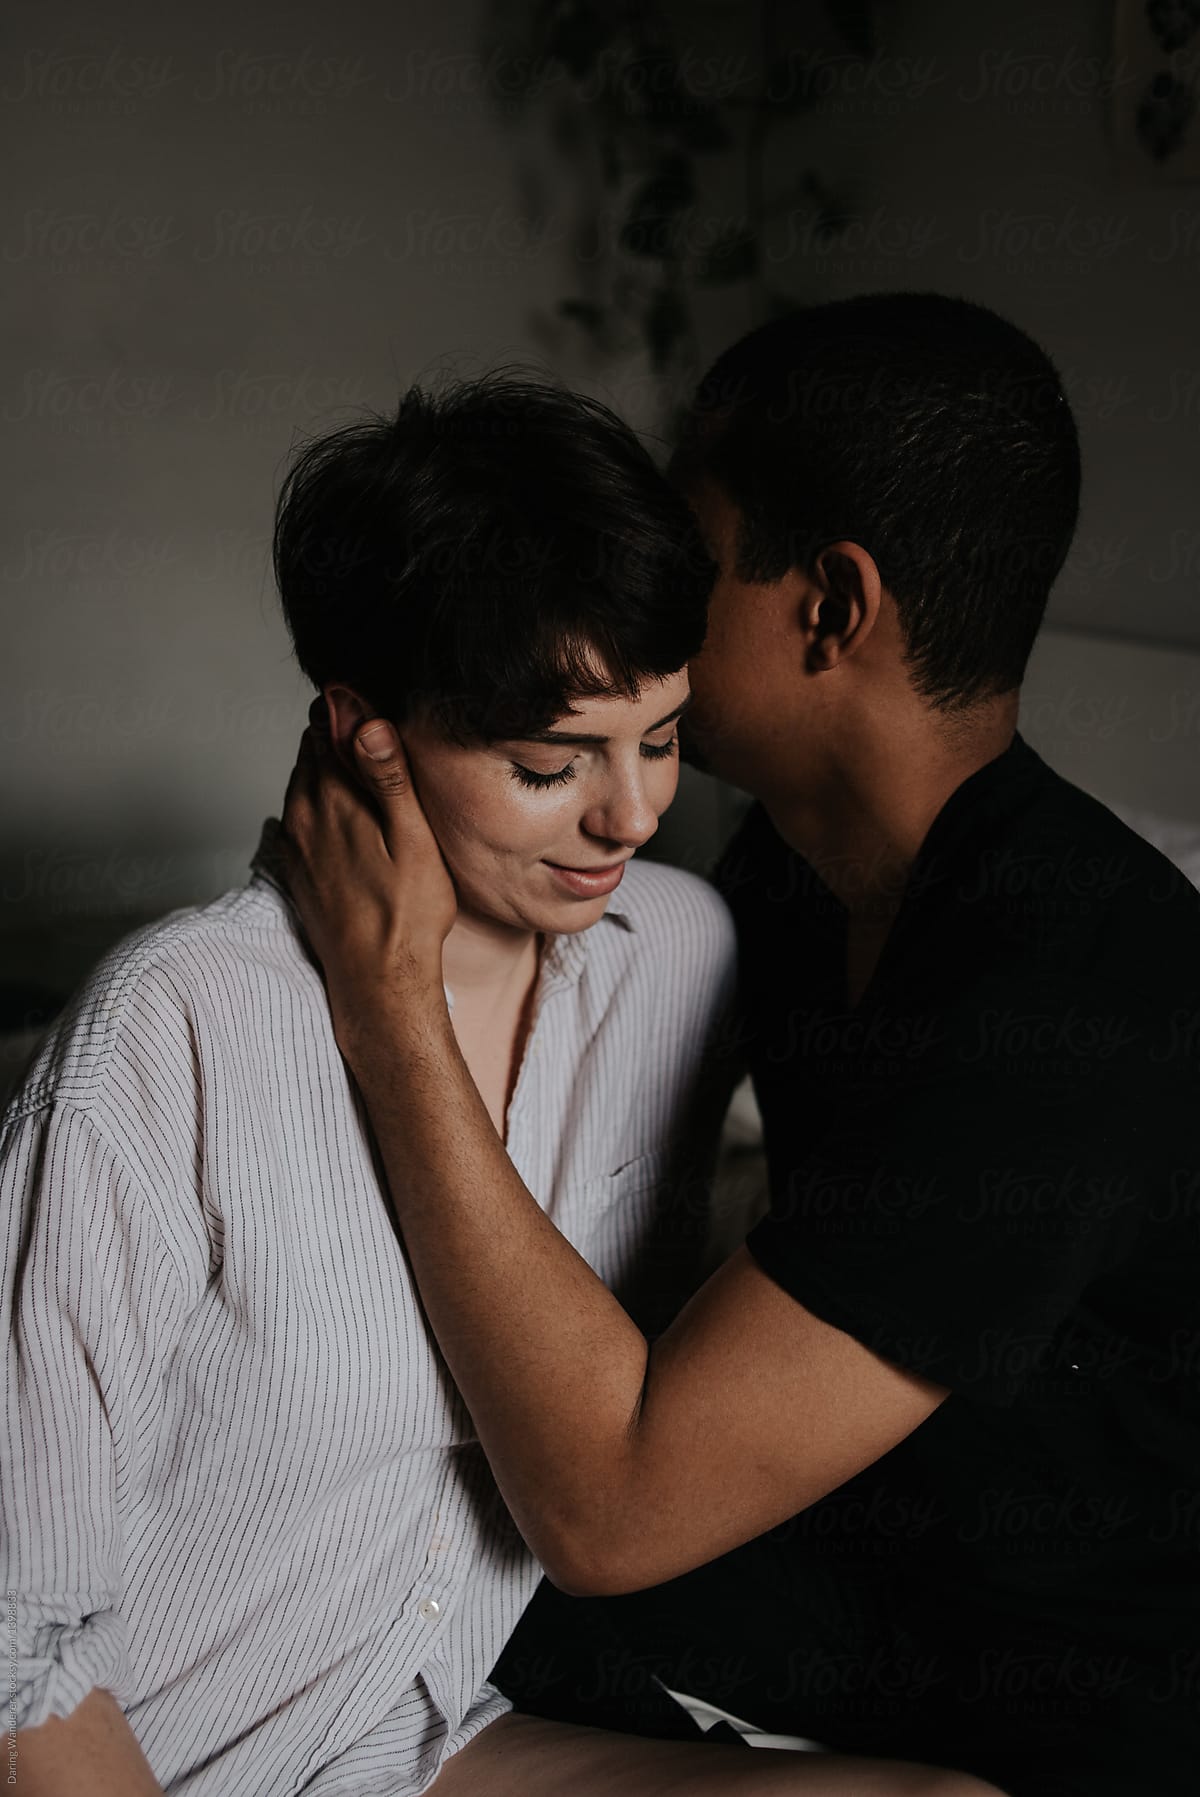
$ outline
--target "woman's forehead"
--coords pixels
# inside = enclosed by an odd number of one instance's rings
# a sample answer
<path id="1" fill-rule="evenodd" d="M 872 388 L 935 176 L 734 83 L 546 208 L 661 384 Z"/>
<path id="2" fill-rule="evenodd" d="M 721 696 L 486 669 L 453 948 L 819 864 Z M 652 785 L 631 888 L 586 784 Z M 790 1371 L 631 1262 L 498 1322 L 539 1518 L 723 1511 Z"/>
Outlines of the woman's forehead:
<path id="1" fill-rule="evenodd" d="M 663 678 L 646 680 L 634 697 L 579 695 L 572 699 L 569 709 L 553 720 L 547 731 L 530 740 L 543 740 L 563 734 L 609 736 L 620 734 L 640 734 L 671 721 L 689 700 L 688 670 L 682 669 Z"/>

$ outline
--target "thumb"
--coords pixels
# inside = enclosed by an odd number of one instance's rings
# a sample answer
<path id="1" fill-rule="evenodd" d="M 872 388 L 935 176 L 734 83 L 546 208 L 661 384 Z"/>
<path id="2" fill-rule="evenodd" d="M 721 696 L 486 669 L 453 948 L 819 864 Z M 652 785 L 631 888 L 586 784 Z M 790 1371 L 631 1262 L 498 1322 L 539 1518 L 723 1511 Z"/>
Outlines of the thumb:
<path id="1" fill-rule="evenodd" d="M 409 784 L 407 761 L 397 733 L 386 720 L 370 719 L 363 723 L 355 733 L 354 742 L 364 779 L 374 788 L 388 794 L 398 794 L 406 790 Z"/>

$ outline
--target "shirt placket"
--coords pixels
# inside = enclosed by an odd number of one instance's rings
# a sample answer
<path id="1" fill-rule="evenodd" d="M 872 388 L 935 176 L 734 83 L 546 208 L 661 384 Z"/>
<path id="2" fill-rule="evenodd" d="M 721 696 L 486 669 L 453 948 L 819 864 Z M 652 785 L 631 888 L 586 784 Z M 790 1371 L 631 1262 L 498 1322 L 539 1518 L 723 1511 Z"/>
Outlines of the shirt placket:
<path id="1" fill-rule="evenodd" d="M 581 975 L 586 951 L 582 936 L 552 937 L 544 950 L 530 1027 L 508 1114 L 506 1147 L 512 1162 L 543 1205 L 547 1195 L 541 1189 L 546 1146 L 538 1131 L 540 1108 L 538 1101 L 544 1086 L 544 1068 L 555 1001 L 575 987 Z"/>
<path id="2" fill-rule="evenodd" d="M 412 1682 L 431 1657 L 445 1633 L 452 1606 L 464 1581 L 479 1574 L 478 1564 L 458 1565 L 452 1551 L 456 1544 L 441 1526 L 452 1507 L 449 1488 L 460 1475 L 453 1454 L 439 1491 L 425 1558 L 401 1607 L 388 1626 L 372 1677 L 362 1680 L 321 1745 L 319 1765 L 328 1766 L 376 1726 L 401 1689 Z M 468 1540 L 458 1545 L 460 1555 L 472 1560 L 473 1544 Z"/>
<path id="3" fill-rule="evenodd" d="M 427 1652 L 440 1632 L 439 1625 L 444 1621 L 454 1597 L 456 1568 L 453 1552 L 456 1544 L 450 1532 L 448 1516 L 452 1507 L 449 1492 L 450 1483 L 460 1476 L 454 1456 L 439 1491 L 424 1562 L 414 1582 L 411 1594 L 402 1609 L 399 1620 L 411 1619 L 417 1632 L 417 1641 Z"/>
<path id="4" fill-rule="evenodd" d="M 553 938 L 543 956 L 530 1026 L 508 1117 L 508 1152 L 519 1172 L 536 1192 L 539 1172 L 538 1100 L 544 1081 L 542 1076 L 553 1004 L 578 983 L 584 960 L 584 944 L 576 938 Z M 456 1541 L 450 1519 L 456 1508 L 451 1495 L 452 1483 L 461 1476 L 457 1464 L 452 1464 L 438 1495 L 424 1561 L 394 1625 L 412 1644 L 413 1657 L 433 1678 L 434 1670 L 429 1664 L 446 1632 L 446 1623 L 464 1579 L 479 1575 L 478 1565 L 460 1563 L 464 1557 L 472 1561 L 476 1549 L 471 1540 Z"/>

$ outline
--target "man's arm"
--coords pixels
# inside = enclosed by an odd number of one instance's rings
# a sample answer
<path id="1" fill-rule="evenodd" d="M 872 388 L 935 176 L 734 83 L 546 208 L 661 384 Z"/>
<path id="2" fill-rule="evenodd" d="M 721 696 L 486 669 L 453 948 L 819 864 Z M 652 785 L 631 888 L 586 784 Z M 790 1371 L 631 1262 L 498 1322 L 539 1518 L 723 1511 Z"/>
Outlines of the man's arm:
<path id="1" fill-rule="evenodd" d="M 622 1307 L 546 1216 L 523 1184 L 491 1124 L 436 995 L 409 988 L 401 1005 L 356 1011 L 357 1028 L 343 1030 L 342 1046 L 368 1106 L 422 1301 L 510 1511 L 554 1582 L 572 1593 L 616 1593 L 656 1584 L 710 1560 L 789 1518 L 889 1451 L 937 1408 L 947 1389 L 902 1370 L 809 1312 L 773 1283 L 743 1247 L 709 1279 L 652 1349 Z"/>
<path id="2" fill-rule="evenodd" d="M 284 848 L 292 897 L 326 981 L 335 1034 L 367 1104 L 425 1310 L 515 1522 L 556 1583 L 579 1593 L 630 1591 L 677 1576 L 787 1519 L 884 1454 L 929 1416 L 947 1390 L 889 1363 L 788 1296 L 741 1249 L 703 1285 L 651 1351 L 641 1330 L 534 1201 L 508 1158 L 459 1051 L 445 1006 L 440 952 L 457 910 L 454 890 L 390 726 L 370 720 L 391 738 L 390 755 L 368 759 L 358 737 L 362 784 L 344 774 L 315 723 L 305 734 L 284 807 Z"/>
<path id="3" fill-rule="evenodd" d="M 19 1731 L 16 1736 L 15 1788 L 26 1797 L 128 1797 L 162 1797 L 162 1791 L 121 1708 L 110 1692 L 95 1687 L 67 1718 L 52 1716 L 35 1728 Z"/>

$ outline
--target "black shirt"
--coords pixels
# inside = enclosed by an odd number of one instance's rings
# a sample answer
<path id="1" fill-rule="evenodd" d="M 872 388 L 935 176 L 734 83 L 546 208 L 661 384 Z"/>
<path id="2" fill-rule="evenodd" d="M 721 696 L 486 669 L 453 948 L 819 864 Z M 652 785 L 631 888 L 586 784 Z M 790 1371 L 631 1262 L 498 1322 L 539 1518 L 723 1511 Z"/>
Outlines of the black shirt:
<path id="1" fill-rule="evenodd" d="M 1020 738 L 956 790 L 928 832 L 873 978 L 855 1007 L 846 1005 L 846 912 L 812 865 L 786 847 L 759 806 L 751 810 L 716 871 L 739 925 L 745 1031 L 767 1139 L 772 1209 L 746 1238 L 761 1266 L 805 1307 L 894 1362 L 947 1386 L 950 1396 L 896 1448 L 788 1522 L 674 1581 L 612 1598 L 567 1598 L 544 1580 L 492 1676 L 520 1708 L 566 1721 L 680 1739 L 695 1731 L 669 1690 L 702 1698 L 770 1732 L 802 1735 L 842 1750 L 971 1770 L 1018 1797 L 1191 1797 L 1200 1745 L 1200 896 L 1163 857 L 1047 766 Z"/>
<path id="2" fill-rule="evenodd" d="M 1107 1644 L 1152 1670 L 1150 1689 L 1200 1715 L 1200 1284 L 1200 895 L 1172 865 L 1099 803 L 1055 774 L 1020 737 L 955 791 L 927 834 L 873 978 L 853 1009 L 846 1004 L 846 912 L 812 865 L 783 842 L 760 805 L 752 807 L 715 873 L 738 924 L 750 1066 L 764 1124 L 772 1203 L 746 1243 L 765 1271 L 809 1310 L 891 1361 L 948 1387 L 951 1396 L 896 1449 L 774 1533 L 796 1558 L 879 1576 L 919 1633 L 972 1650 L 1026 1639 L 1031 1619 L 1099 1655 Z"/>

